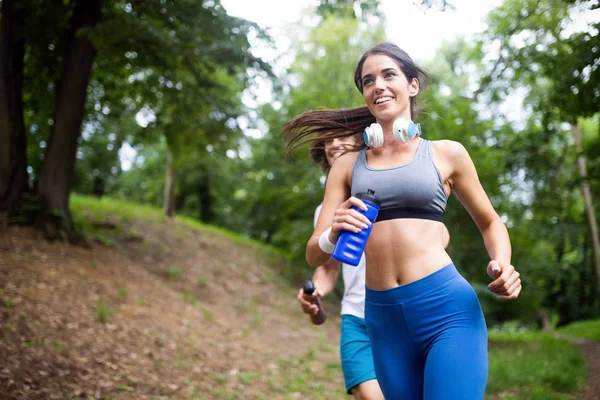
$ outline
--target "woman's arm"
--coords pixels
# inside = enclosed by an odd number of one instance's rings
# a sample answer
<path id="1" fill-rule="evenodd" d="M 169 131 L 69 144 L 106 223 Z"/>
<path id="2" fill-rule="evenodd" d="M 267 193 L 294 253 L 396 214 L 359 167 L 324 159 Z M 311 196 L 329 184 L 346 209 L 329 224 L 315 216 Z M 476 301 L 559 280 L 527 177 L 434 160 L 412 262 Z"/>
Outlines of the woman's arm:
<path id="1" fill-rule="evenodd" d="M 308 263 L 315 268 L 326 263 L 331 257 L 331 253 L 323 250 L 319 244 L 320 235 L 331 227 L 326 240 L 331 244 L 336 244 L 341 229 L 357 232 L 366 227 L 370 222 L 367 217 L 349 207 L 354 206 L 365 209 L 364 203 L 358 199 L 350 196 L 349 176 L 356 157 L 356 153 L 349 153 L 339 157 L 333 164 L 328 176 L 324 196 L 323 205 L 313 234 L 308 242 L 306 250 L 306 258 Z"/>
<path id="2" fill-rule="evenodd" d="M 505 225 L 493 207 L 479 180 L 475 167 L 466 149 L 460 143 L 451 141 L 444 141 L 444 152 L 451 167 L 451 171 L 448 182 L 461 202 L 469 213 L 478 227 L 483 237 L 484 243 L 491 260 L 488 266 L 488 274 L 494 281 L 489 285 L 489 289 L 504 299 L 513 299 L 517 297 L 521 289 L 521 283 L 519 275 L 511 264 L 511 246 L 508 232 Z"/>
<path id="3" fill-rule="evenodd" d="M 316 269 L 312 279 L 317 292 L 322 297 L 326 296 L 334 290 L 340 270 L 340 262 L 334 259 L 330 259 L 328 262 L 321 266 Z"/>

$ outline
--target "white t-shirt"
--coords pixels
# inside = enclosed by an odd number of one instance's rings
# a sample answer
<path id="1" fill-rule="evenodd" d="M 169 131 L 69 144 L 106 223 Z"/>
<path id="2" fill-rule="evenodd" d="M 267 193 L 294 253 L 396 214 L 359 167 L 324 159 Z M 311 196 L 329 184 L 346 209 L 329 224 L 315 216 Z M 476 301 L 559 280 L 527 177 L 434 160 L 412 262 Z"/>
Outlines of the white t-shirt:
<path id="1" fill-rule="evenodd" d="M 343 263 L 342 264 L 342 272 L 344 284 L 344 291 L 343 298 L 341 302 L 341 315 L 349 314 L 364 319 L 365 295 L 365 272 L 366 266 L 364 252 L 357 267 Z M 322 204 L 321 204 L 315 209 L 314 221 L 314 225 L 316 225 L 321 209 Z"/>

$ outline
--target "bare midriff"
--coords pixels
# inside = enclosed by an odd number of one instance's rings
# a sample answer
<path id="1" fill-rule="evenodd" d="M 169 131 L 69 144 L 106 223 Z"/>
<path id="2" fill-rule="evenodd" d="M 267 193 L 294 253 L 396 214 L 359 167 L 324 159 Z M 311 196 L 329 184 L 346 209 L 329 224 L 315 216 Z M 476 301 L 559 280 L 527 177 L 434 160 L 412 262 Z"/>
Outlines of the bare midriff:
<path id="1" fill-rule="evenodd" d="M 450 257 L 444 248 L 443 237 L 444 225 L 440 222 L 429 220 L 404 218 L 382 221 L 374 224 L 365 249 L 366 263 L 366 286 L 371 289 L 378 290 L 390 289 L 416 281 L 433 273 L 452 262 Z"/>

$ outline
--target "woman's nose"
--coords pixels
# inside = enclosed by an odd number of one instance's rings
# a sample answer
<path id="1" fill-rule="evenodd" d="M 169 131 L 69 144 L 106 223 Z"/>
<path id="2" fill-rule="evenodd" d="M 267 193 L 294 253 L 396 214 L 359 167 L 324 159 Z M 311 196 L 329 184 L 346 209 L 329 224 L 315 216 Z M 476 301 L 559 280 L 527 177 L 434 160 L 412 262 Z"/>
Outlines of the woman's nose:
<path id="1" fill-rule="evenodd" d="M 374 82 L 374 89 L 379 91 L 385 89 L 385 84 L 384 80 L 378 77 L 377 77 Z"/>

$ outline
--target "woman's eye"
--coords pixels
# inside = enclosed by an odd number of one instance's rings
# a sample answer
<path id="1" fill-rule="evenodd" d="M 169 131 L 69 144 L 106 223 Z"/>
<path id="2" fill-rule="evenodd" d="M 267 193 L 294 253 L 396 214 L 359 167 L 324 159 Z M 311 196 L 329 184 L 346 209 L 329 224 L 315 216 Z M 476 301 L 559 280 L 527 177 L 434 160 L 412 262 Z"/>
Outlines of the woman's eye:
<path id="1" fill-rule="evenodd" d="M 385 78 L 393 77 L 397 75 L 393 72 L 389 72 L 385 74 Z"/>
<path id="2" fill-rule="evenodd" d="M 363 82 L 363 86 L 365 86 L 373 82 L 373 80 L 371 79 L 365 79 Z"/>

